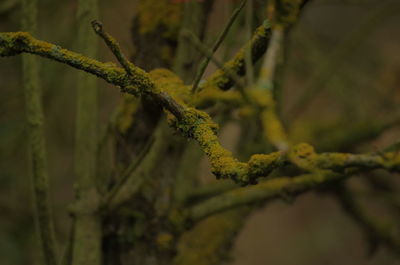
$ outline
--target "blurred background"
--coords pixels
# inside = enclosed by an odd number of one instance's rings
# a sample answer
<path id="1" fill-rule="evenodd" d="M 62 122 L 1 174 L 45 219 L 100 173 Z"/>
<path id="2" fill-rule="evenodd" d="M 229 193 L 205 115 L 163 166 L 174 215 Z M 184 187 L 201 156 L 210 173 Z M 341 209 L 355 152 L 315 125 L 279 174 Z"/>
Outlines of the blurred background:
<path id="1" fill-rule="evenodd" d="M 294 141 L 316 143 L 320 150 L 338 151 L 349 149 L 350 142 L 338 147 L 333 139 L 343 137 L 340 128 L 356 127 L 364 133 L 364 128 L 378 128 L 391 124 L 383 133 L 357 146 L 356 151 L 380 150 L 389 144 L 399 140 L 399 120 L 392 125 L 392 118 L 399 117 L 400 87 L 400 1 L 362 0 L 311 0 L 290 33 L 288 44 L 281 99 L 281 115 Z M 400 259 L 383 248 L 379 248 L 373 256 L 369 254 L 363 231 L 348 217 L 331 197 L 309 193 L 301 196 L 293 203 L 279 201 L 269 204 L 252 215 L 239 235 L 232 253 L 232 261 L 234 265 L 257 264 L 291 265 L 296 264 L 400 264 Z M 33 221 L 26 133 L 21 75 L 21 56 L 0 59 L 0 265 L 33 264 L 38 254 L 37 241 Z M 52 204 L 56 220 L 57 239 L 61 242 L 65 241 L 70 223 L 67 208 L 73 197 L 73 160 L 76 71 L 64 65 L 41 58 L 41 74 L 46 125 L 47 146 Z M 51 42 L 75 51 L 80 51 L 75 42 L 76 27 L 76 0 L 40 0 L 38 38 Z M 132 54 L 134 50 L 130 29 L 135 11 L 135 1 L 116 0 L 112 1 L 100 0 L 101 20 L 108 30 L 120 43 L 126 54 Z M 237 1 L 216 0 L 207 28 L 206 40 L 213 40 L 228 19 Z M 99 81 L 100 126 L 104 127 L 113 111 L 121 100 L 121 95 L 114 87 Z M 20 10 L 18 0 L 1 0 L 0 5 L 0 31 L 18 31 L 20 27 Z M 216 55 L 222 59 L 232 54 L 246 41 L 242 35 L 230 35 L 230 47 L 222 47 Z M 115 61 L 101 42 L 101 51 L 98 59 L 105 61 Z M 233 124 L 225 134 L 227 141 L 238 137 Z M 216 68 L 210 64 L 207 73 L 211 73 Z M 378 208 L 376 215 L 382 215 Z M 204 175 L 210 174 L 204 169 Z"/>

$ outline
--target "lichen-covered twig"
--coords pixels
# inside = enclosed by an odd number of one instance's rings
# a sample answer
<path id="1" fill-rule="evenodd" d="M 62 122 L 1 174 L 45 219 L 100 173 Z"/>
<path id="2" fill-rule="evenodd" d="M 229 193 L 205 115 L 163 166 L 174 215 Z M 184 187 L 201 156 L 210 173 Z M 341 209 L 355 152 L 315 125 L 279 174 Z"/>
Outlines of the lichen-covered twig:
<path id="1" fill-rule="evenodd" d="M 198 220 L 214 214 L 223 211 L 243 205 L 247 205 L 261 202 L 276 198 L 294 197 L 302 193 L 316 188 L 331 182 L 340 180 L 344 177 L 340 174 L 331 172 L 323 174 L 314 173 L 306 174 L 295 177 L 282 177 L 276 178 L 262 182 L 256 185 L 239 188 L 231 190 L 211 198 L 205 201 L 201 202 L 189 209 L 189 219 Z"/>
<path id="2" fill-rule="evenodd" d="M 305 191 L 312 189 L 329 182 L 343 179 L 352 173 L 354 169 L 363 170 L 371 170 L 377 168 L 384 168 L 391 171 L 400 172 L 400 154 L 392 152 L 380 154 L 356 154 L 334 153 L 328 153 L 316 154 L 312 146 L 305 144 L 294 146 L 288 154 L 287 163 L 292 163 L 302 169 L 311 173 L 291 178 L 278 178 L 262 182 L 254 186 L 250 186 L 229 191 L 223 194 L 210 199 L 193 207 L 190 214 L 192 218 L 197 219 L 202 218 L 210 214 L 237 206 L 288 194 L 292 196 Z M 259 159 L 257 165 L 257 169 L 262 171 L 264 167 L 263 159 Z M 286 159 L 279 155 L 275 158 Z M 252 160 L 256 157 L 262 155 L 253 155 Z M 252 165 L 251 159 L 248 164 Z M 282 160 L 280 164 L 285 164 Z"/>
<path id="3" fill-rule="evenodd" d="M 123 53 L 120 48 L 117 42 L 113 37 L 103 30 L 103 24 L 96 20 L 93 20 L 91 23 L 94 30 L 105 42 L 106 44 L 115 56 L 127 73 L 131 77 L 135 75 L 134 70 L 134 65 L 131 63 L 129 61 Z"/>
<path id="4" fill-rule="evenodd" d="M 38 229 L 40 243 L 45 265 L 56 265 L 58 260 L 52 215 L 49 201 L 48 186 L 48 174 L 46 152 L 45 148 L 44 117 L 41 96 L 42 98 L 41 87 L 39 77 L 39 66 L 35 57 L 26 55 L 22 59 L 23 81 L 26 108 L 26 112 L 30 150 L 29 154 L 32 165 L 32 184 L 35 209 L 34 214 Z M 36 32 L 37 22 L 37 1 L 33 0 L 22 0 L 22 27 L 26 30 Z"/>
<path id="5" fill-rule="evenodd" d="M 234 21 L 235 21 L 238 16 L 240 12 L 243 8 L 247 0 L 242 0 L 242 1 L 238 8 L 235 9 L 227 24 L 224 28 L 223 30 L 220 34 L 212 47 L 210 55 L 205 57 L 201 62 L 197 73 L 196 74 L 194 82 L 193 81 L 192 93 L 196 93 L 197 88 L 206 69 L 213 55 L 219 47 L 222 42 L 225 38 Z"/>
<path id="6" fill-rule="evenodd" d="M 113 84 L 121 88 L 128 93 L 137 95 L 140 93 L 148 90 L 154 88 L 154 85 L 144 71 L 137 67 L 133 69 L 134 76 L 133 77 L 126 75 L 125 70 L 112 63 L 103 63 L 74 52 L 64 49 L 59 46 L 43 41 L 38 40 L 34 38 L 27 32 L 14 32 L 12 33 L 0 33 L 0 56 L 12 56 L 24 53 L 29 53 L 34 54 L 67 64 L 73 67 L 87 72 L 97 76 L 112 84 Z"/>

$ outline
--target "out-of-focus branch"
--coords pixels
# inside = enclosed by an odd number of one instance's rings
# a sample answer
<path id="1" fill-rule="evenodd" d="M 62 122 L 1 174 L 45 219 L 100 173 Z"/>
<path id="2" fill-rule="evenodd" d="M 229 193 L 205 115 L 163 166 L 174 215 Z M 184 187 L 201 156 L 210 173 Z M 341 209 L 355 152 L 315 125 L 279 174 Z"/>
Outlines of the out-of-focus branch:
<path id="1" fill-rule="evenodd" d="M 261 70 L 260 77 L 257 83 L 257 88 L 265 93 L 265 98 L 269 99 L 260 116 L 265 138 L 279 150 L 283 151 L 287 151 L 289 147 L 289 142 L 287 134 L 283 125 L 277 114 L 277 110 L 276 101 L 273 96 L 273 86 L 275 75 L 275 71 L 282 48 L 284 32 L 284 28 L 278 25 L 273 28 L 271 37 Z"/>
<path id="2" fill-rule="evenodd" d="M 4 3 L 0 4 L 0 17 L 5 16 L 12 12 L 13 11 L 19 6 L 20 2 L 17 0 L 8 0 L 4 1 L 2 2 Z"/>
<path id="3" fill-rule="evenodd" d="M 98 137 L 97 133 L 98 95 L 98 79 L 79 70 L 76 86 L 76 115 L 75 138 L 75 172 L 76 176 L 75 189 L 75 200 L 72 209 L 72 215 L 74 219 L 74 241 L 72 247 L 72 265 L 84 264 L 89 265 L 101 264 L 102 254 L 101 247 L 102 243 L 101 218 L 99 210 L 100 204 L 100 194 L 97 188 L 97 157 Z M 79 0 L 76 17 L 78 25 L 77 39 L 77 43 L 82 52 L 93 58 L 97 56 L 98 50 L 98 39 L 88 26 L 91 20 L 98 16 L 98 4 L 97 0 Z M 53 46 L 52 49 L 58 49 Z"/>
<path id="4" fill-rule="evenodd" d="M 343 184 L 336 190 L 336 194 L 341 206 L 349 216 L 351 218 L 364 230 L 367 236 L 370 241 L 371 247 L 376 247 L 376 244 L 380 243 L 384 244 L 389 248 L 396 254 L 400 254 L 400 238 L 395 237 L 392 232 L 392 226 L 383 223 L 380 219 L 374 218 L 368 214 L 366 209 L 359 203 L 351 192 Z"/>
<path id="5" fill-rule="evenodd" d="M 324 88 L 324 84 L 340 66 L 354 49 L 360 45 L 367 35 L 372 33 L 373 30 L 377 29 L 380 24 L 399 12 L 400 8 L 398 1 L 385 1 L 380 7 L 374 10 L 363 23 L 342 42 L 331 54 L 318 68 L 318 70 L 306 85 L 305 91 L 304 92 L 289 111 L 292 121 L 296 119 L 311 105 L 310 103 L 320 91 Z"/>
<path id="6" fill-rule="evenodd" d="M 24 55 L 22 59 L 23 81 L 26 109 L 27 124 L 30 150 L 29 154 L 32 165 L 32 170 L 31 177 L 35 209 L 34 214 L 38 229 L 40 243 L 45 265 L 57 265 L 57 253 L 55 235 L 48 191 L 48 175 L 47 160 L 45 146 L 44 117 L 41 96 L 42 98 L 41 86 L 39 78 L 39 66 L 36 58 L 29 55 Z M 22 27 L 26 30 L 36 32 L 37 28 L 37 1 L 33 0 L 22 0 Z"/>
<path id="7" fill-rule="evenodd" d="M 343 179 L 343 175 L 331 172 L 329 173 L 316 173 L 306 174 L 295 177 L 280 177 L 265 181 L 253 186 L 250 186 L 234 189 L 195 205 L 189 210 L 189 218 L 197 221 L 213 214 L 243 205 L 247 205 L 255 203 L 264 202 L 271 199 L 285 197 L 293 197 L 331 182 L 337 181 Z"/>
<path id="8" fill-rule="evenodd" d="M 273 27 L 270 42 L 268 46 L 269 47 L 264 58 L 263 65 L 261 69 L 260 74 L 258 81 L 258 85 L 260 89 L 269 90 L 274 90 L 273 85 L 275 74 L 276 69 L 282 48 L 284 36 L 284 28 L 279 26 L 274 28 Z"/>
<path id="9" fill-rule="evenodd" d="M 251 48 L 249 45 L 245 50 L 245 72 L 248 86 L 251 87 L 254 85 L 254 71 Z M 252 34 L 253 14 L 254 16 L 253 9 L 253 0 L 249 0 L 246 6 L 245 18 L 246 38 L 250 39 Z"/>
<path id="10" fill-rule="evenodd" d="M 158 164 L 168 145 L 167 137 L 167 129 L 165 125 L 165 121 L 161 120 L 154 133 L 154 142 L 144 152 L 141 157 L 132 164 L 133 170 L 128 168 L 125 176 L 123 176 L 122 182 L 112 189 L 109 194 L 105 196 L 104 207 L 108 210 L 116 209 L 118 206 L 132 198 L 138 191 L 145 180 L 149 178 L 151 172 L 156 166 Z"/>

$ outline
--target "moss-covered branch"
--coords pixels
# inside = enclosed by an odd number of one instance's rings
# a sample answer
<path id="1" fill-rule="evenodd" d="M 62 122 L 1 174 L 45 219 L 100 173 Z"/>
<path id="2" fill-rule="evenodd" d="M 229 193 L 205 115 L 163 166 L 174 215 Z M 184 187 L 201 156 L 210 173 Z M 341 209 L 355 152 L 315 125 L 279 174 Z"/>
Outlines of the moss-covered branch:
<path id="1" fill-rule="evenodd" d="M 207 113 L 188 106 L 185 102 L 190 100 L 188 88 L 181 83 L 174 81 L 172 87 L 169 81 L 177 79 L 171 72 L 164 70 L 155 71 L 151 76 L 140 68 L 130 65 L 133 74 L 127 75 L 124 69 L 94 60 L 66 50 L 52 44 L 36 40 L 26 33 L 0 33 L 0 55 L 4 56 L 17 54 L 23 52 L 33 53 L 54 59 L 96 75 L 117 86 L 122 87 L 123 91 L 139 96 L 149 96 L 170 113 L 169 120 L 170 124 L 178 130 L 182 132 L 185 137 L 195 139 L 207 156 L 212 166 L 213 173 L 219 178 L 229 178 L 240 184 L 255 183 L 257 178 L 266 176 L 274 169 L 282 166 L 289 161 L 293 162 L 297 165 L 303 163 L 305 159 L 311 160 L 306 165 L 316 163 L 318 168 L 329 169 L 343 169 L 349 167 L 384 168 L 392 170 L 398 170 L 399 158 L 394 153 L 389 153 L 384 156 L 376 155 L 357 155 L 334 153 L 317 155 L 310 145 L 299 145 L 290 152 L 292 156 L 288 158 L 284 152 L 279 152 L 268 154 L 257 154 L 252 156 L 247 163 L 238 161 L 231 152 L 221 146 L 217 136 L 218 127 Z M 271 106 L 271 99 L 267 96 L 263 96 L 259 93 L 254 98 L 259 106 L 268 110 Z M 268 131 L 273 132 L 275 122 L 268 113 L 264 113 L 264 119 L 269 127 Z M 257 45 L 261 45 L 258 35 L 266 36 L 267 27 L 263 26 L 258 31 L 264 31 L 264 35 L 256 34 L 255 38 Z"/>
<path id="2" fill-rule="evenodd" d="M 270 199 L 279 198 L 294 197 L 304 192 L 317 188 L 330 182 L 336 181 L 345 177 L 342 175 L 331 172 L 329 173 L 321 173 L 315 173 L 306 174 L 295 177 L 280 177 L 265 181 L 255 185 L 234 189 L 200 203 L 196 205 L 189 210 L 189 218 L 193 220 L 198 220 L 213 214 L 243 205 L 262 202 Z"/>
<path id="3" fill-rule="evenodd" d="M 126 92 L 137 95 L 148 90 L 153 88 L 154 84 L 150 80 L 145 72 L 137 67 L 133 67 L 134 75 L 133 77 L 126 75 L 124 69 L 119 67 L 112 63 L 103 63 L 74 52 L 64 49 L 59 46 L 33 38 L 28 32 L 12 32 L 10 33 L 0 33 L 0 56 L 12 56 L 24 53 L 29 53 L 34 54 L 67 64 L 80 70 L 83 70 L 99 77 L 110 83 L 122 88 Z"/>

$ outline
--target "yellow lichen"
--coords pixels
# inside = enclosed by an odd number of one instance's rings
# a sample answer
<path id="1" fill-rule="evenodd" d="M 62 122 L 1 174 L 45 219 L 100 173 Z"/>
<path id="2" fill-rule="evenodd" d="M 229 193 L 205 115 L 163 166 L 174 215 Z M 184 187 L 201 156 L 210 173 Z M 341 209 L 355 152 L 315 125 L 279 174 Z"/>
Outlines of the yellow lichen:
<path id="1" fill-rule="evenodd" d="M 214 265 L 221 264 L 221 259 L 228 257 L 227 246 L 233 242 L 232 238 L 236 235 L 244 220 L 243 216 L 248 212 L 247 209 L 239 209 L 231 210 L 211 216 L 198 223 L 195 227 L 183 234 L 182 238 L 180 239 L 177 247 L 178 251 L 173 264 L 178 265 Z"/>
<path id="2" fill-rule="evenodd" d="M 159 234 L 158 234 L 156 238 L 156 242 L 157 246 L 161 249 L 169 249 L 172 245 L 173 239 L 173 235 L 170 233 L 164 232 Z"/>
<path id="3" fill-rule="evenodd" d="M 160 27 L 164 30 L 163 33 L 164 37 L 169 37 L 177 33 L 180 24 L 182 9 L 182 5 L 173 2 L 169 0 L 142 0 L 138 2 L 137 8 L 138 12 L 137 15 L 139 19 L 140 25 L 139 30 L 140 34 L 145 34 L 153 31 Z"/>
<path id="4" fill-rule="evenodd" d="M 300 10 L 301 3 L 305 0 L 281 0 L 277 1 L 273 2 L 274 3 L 267 8 L 269 8 L 268 13 L 269 17 L 272 21 L 273 26 L 281 26 L 287 27 L 292 25 L 297 21 Z"/>
<path id="5" fill-rule="evenodd" d="M 133 96 L 129 94 L 123 94 L 123 101 L 119 108 L 118 108 L 116 116 L 116 127 L 118 131 L 122 134 L 126 133 L 127 131 L 131 126 L 134 120 L 134 115 L 138 107 L 138 99 Z"/>
<path id="6" fill-rule="evenodd" d="M 148 73 L 149 75 L 156 85 L 156 88 L 160 91 L 168 93 L 173 99 L 182 105 L 185 105 L 189 100 L 191 96 L 190 92 L 189 87 L 184 85 L 183 81 L 175 74 L 169 70 L 164 68 L 157 68 Z"/>
<path id="7" fill-rule="evenodd" d="M 314 171 L 318 170 L 317 163 L 316 159 L 317 155 L 315 152 L 314 148 L 310 145 L 306 143 L 302 143 L 292 147 L 288 155 L 290 160 L 296 165 L 299 167 L 309 171 Z"/>

